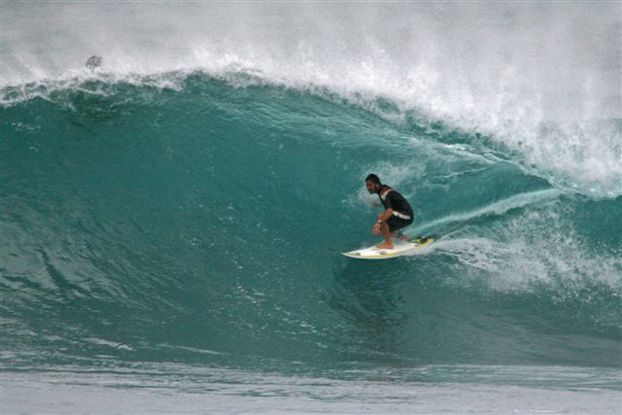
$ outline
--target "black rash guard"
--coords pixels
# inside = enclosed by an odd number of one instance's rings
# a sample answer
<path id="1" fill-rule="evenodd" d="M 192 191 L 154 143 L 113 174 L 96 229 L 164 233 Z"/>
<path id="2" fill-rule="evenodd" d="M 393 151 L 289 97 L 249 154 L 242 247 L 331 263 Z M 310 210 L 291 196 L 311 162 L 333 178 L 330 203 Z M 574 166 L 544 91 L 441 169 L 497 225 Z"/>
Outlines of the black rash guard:
<path id="1" fill-rule="evenodd" d="M 406 220 L 413 220 L 413 212 L 411 207 L 407 200 L 399 193 L 388 186 L 383 185 L 378 195 L 385 209 L 391 208 L 395 212 L 399 214 L 408 216 L 408 219 L 402 218 Z M 385 195 L 383 200 L 382 194 Z"/>

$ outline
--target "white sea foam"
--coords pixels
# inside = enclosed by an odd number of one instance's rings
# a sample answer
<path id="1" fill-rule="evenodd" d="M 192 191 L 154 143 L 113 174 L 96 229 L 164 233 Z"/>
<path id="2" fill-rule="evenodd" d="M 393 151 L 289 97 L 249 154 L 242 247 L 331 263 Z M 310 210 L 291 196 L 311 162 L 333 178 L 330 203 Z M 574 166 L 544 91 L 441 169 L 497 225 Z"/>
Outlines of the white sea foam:
<path id="1" fill-rule="evenodd" d="M 467 271 L 463 276 L 464 280 L 455 282 L 467 285 L 475 281 L 484 281 L 491 289 L 501 291 L 528 291 L 542 286 L 551 288 L 561 296 L 574 295 L 574 290 L 600 283 L 618 291 L 622 285 L 622 254 L 620 250 L 611 252 L 593 251 L 577 233 L 562 213 L 563 207 L 552 208 L 550 203 L 546 207 L 527 210 L 521 215 L 500 221 L 486 230 L 483 236 L 473 236 L 468 226 L 434 244 L 435 249 L 454 257 Z"/>
<path id="2" fill-rule="evenodd" d="M 415 227 L 415 233 L 419 234 L 424 233 L 441 225 L 445 225 L 455 223 L 462 223 L 472 219 L 490 215 L 502 215 L 510 210 L 524 207 L 533 204 L 540 203 L 551 200 L 559 196 L 560 192 L 555 189 L 547 189 L 530 192 L 515 195 L 475 210 L 466 212 L 452 214 L 426 223 Z"/>
<path id="3" fill-rule="evenodd" d="M 513 158 L 524 168 L 544 177 L 557 187 L 598 197 L 616 197 L 622 193 L 622 114 L 621 82 L 622 28 L 619 3 L 512 3 L 385 4 L 203 3 L 2 3 L 2 54 L 0 87 L 17 86 L 33 81 L 84 78 L 101 75 L 119 79 L 181 71 L 201 70 L 214 75 L 245 72 L 271 82 L 298 88 L 323 87 L 354 100 L 369 101 L 381 96 L 394 101 L 401 111 L 412 111 L 466 131 L 478 131 L 490 136 L 495 143 L 516 154 Z M 94 54 L 103 57 L 102 66 L 93 70 L 84 68 L 86 60 Z"/>

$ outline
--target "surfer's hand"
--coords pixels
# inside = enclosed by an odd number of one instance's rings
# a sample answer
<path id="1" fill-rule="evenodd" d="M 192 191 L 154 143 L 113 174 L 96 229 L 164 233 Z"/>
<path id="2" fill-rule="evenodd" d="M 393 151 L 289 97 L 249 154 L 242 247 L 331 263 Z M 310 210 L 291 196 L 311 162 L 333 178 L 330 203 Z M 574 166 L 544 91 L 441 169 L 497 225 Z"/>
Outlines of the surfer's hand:
<path id="1" fill-rule="evenodd" d="M 379 223 L 375 223 L 373 226 L 372 230 L 374 234 L 374 235 L 378 235 L 380 232 L 380 225 Z"/>

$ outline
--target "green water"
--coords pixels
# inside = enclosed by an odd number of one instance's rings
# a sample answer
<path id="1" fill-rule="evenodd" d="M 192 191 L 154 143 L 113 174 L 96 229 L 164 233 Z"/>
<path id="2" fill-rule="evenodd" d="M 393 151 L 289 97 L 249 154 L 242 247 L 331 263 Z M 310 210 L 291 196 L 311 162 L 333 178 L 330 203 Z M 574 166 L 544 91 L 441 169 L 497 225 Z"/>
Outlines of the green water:
<path id="1" fill-rule="evenodd" d="M 543 175 L 529 174 L 513 153 L 491 144 L 485 137 L 467 135 L 438 124 L 424 127 L 411 113 L 409 123 L 398 122 L 327 93 L 314 93 L 259 84 L 240 88 L 202 74 L 186 76 L 177 90 L 98 81 L 49 93 L 49 99 L 32 99 L 1 109 L 2 299 L 4 365 L 8 370 L 39 365 L 93 365 L 103 358 L 121 362 L 174 362 L 246 369 L 267 368 L 289 373 L 314 373 L 336 368 L 408 367 L 421 364 L 621 366 L 622 198 L 592 198 L 553 187 Z M 407 234 L 437 234 L 439 242 L 422 255 L 370 264 L 347 260 L 339 252 L 377 241 L 370 231 L 376 212 L 364 188 L 363 177 L 374 171 L 411 201 L 418 218 Z"/>

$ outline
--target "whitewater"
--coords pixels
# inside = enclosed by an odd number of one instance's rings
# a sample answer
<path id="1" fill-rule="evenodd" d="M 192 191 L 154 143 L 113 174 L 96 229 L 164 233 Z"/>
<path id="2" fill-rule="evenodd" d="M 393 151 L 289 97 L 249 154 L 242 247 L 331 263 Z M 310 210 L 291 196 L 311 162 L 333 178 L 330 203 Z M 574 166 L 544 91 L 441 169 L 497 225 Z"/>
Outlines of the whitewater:
<path id="1" fill-rule="evenodd" d="M 622 9 L 620 2 L 270 3 L 265 2 L 0 2 L 0 371 L 0 413 L 509 413 L 618 414 L 622 409 Z M 435 244 L 415 255 L 371 264 L 344 258 L 339 253 L 377 242 L 370 229 L 378 212 L 362 180 L 373 172 L 410 200 L 417 218 L 406 234 L 435 236 Z"/>

